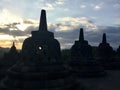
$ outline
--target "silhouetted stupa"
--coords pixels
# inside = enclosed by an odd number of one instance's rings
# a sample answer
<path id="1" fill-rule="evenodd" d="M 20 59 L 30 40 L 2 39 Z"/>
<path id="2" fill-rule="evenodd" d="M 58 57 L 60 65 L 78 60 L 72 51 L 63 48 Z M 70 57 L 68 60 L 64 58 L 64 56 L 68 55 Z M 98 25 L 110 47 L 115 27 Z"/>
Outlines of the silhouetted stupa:
<path id="1" fill-rule="evenodd" d="M 14 41 L 10 49 L 7 53 L 5 53 L 1 61 L 1 68 L 2 68 L 0 72 L 1 73 L 1 77 L 2 79 L 5 75 L 8 69 L 12 66 L 17 63 L 20 57 L 18 52 L 15 46 L 15 45 Z"/>
<path id="2" fill-rule="evenodd" d="M 5 53 L 3 57 L 2 62 L 3 67 L 7 69 L 13 65 L 17 63 L 15 62 L 17 62 L 19 58 L 19 54 L 15 46 L 15 45 L 14 41 L 9 51 L 7 52 L 9 53 Z"/>
<path id="3" fill-rule="evenodd" d="M 75 74 L 76 72 L 76 74 L 84 77 L 88 77 L 101 76 L 105 74 L 102 68 L 94 59 L 92 53 L 92 48 L 88 43 L 88 41 L 84 40 L 84 35 L 82 27 L 80 30 L 80 33 L 79 40 L 74 42 L 76 43 L 72 46 L 71 51 L 71 60 L 70 64 L 72 67 Z"/>
<path id="4" fill-rule="evenodd" d="M 48 31 L 47 30 L 46 14 L 45 10 L 42 10 L 41 14 L 39 30 L 37 31 L 33 31 L 32 33 L 32 37 L 26 38 L 23 44 L 22 51 L 22 61 L 24 62 L 15 65 L 10 69 L 8 70 L 8 74 L 5 80 L 3 80 L 2 85 L 1 85 L 3 89 L 16 90 L 81 90 L 82 86 L 77 84 L 80 84 L 71 76 L 71 72 L 69 72 L 69 70 L 64 67 L 60 60 L 61 58 L 61 54 L 59 42 L 55 39 L 53 33 Z"/>
<path id="5" fill-rule="evenodd" d="M 110 45 L 111 44 L 107 43 L 106 34 L 105 33 L 103 34 L 102 43 L 99 44 L 98 48 L 99 60 L 104 67 L 105 69 L 109 69 L 112 68 L 113 61 L 114 62 L 116 61 L 114 60 L 113 59 L 114 52 L 113 49 Z"/>
<path id="6" fill-rule="evenodd" d="M 88 41 L 84 40 L 84 37 L 83 28 L 80 29 L 79 40 L 74 42 L 76 43 L 72 46 L 71 51 L 72 59 L 76 58 L 83 60 L 84 59 L 85 60 L 89 59 L 87 58 L 92 58 L 92 49 L 90 45 L 89 46 Z M 81 58 L 82 58 L 82 59 L 81 59 Z"/>
<path id="7" fill-rule="evenodd" d="M 37 31 L 32 31 L 32 37 L 26 39 L 23 44 L 22 49 L 22 51 L 23 59 L 31 61 L 29 60 L 31 60 L 40 59 L 44 58 L 49 59 L 54 59 L 58 60 L 61 59 L 61 55 L 60 46 L 59 42 L 55 39 L 54 40 L 54 35 L 53 33 L 48 31 L 47 28 L 46 14 L 45 10 L 42 10 L 41 16 L 40 19 L 39 30 Z M 42 55 L 44 56 L 41 56 Z"/>

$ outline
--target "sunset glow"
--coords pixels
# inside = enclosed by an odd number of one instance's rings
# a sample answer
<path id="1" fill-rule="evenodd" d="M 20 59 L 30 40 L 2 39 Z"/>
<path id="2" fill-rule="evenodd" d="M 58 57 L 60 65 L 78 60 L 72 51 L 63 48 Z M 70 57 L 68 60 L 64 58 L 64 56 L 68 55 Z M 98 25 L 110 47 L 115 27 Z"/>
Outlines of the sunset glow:
<path id="1" fill-rule="evenodd" d="M 120 33 L 120 11 L 119 13 L 120 7 L 120 1 L 118 0 L 89 0 L 91 1 L 85 0 L 77 0 L 73 1 L 67 0 L 38 0 L 34 1 L 30 0 L 20 0 L 18 6 L 18 0 L 1 0 L 0 7 L 0 47 L 9 47 L 11 46 L 11 42 L 16 41 L 16 46 L 20 49 L 23 42 L 25 38 L 23 37 L 27 37 L 31 35 L 31 31 L 38 30 L 39 23 L 40 17 L 40 13 L 41 9 L 45 9 L 47 12 L 48 30 L 55 33 L 56 38 L 60 37 L 64 39 L 57 39 L 61 42 L 61 47 L 68 48 L 70 48 L 73 42 L 77 39 L 79 30 L 81 27 L 84 28 L 85 32 L 86 38 L 93 46 L 95 45 L 97 46 L 101 40 L 101 36 L 104 32 L 108 34 L 106 35 L 111 38 L 108 39 L 112 46 L 116 48 L 119 46 L 120 42 L 118 33 Z M 19 38 L 18 37 L 22 37 L 22 40 Z"/>

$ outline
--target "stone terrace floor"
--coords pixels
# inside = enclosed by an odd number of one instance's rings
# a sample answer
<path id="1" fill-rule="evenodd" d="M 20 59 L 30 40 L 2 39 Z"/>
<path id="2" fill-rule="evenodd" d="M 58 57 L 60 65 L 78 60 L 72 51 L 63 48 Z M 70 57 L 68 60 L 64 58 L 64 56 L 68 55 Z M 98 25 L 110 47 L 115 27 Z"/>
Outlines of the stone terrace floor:
<path id="1" fill-rule="evenodd" d="M 81 83 L 85 86 L 87 90 L 120 90 L 120 70 L 114 70 L 116 71 L 110 70 L 105 71 L 107 72 L 107 76 L 105 77 L 91 78 L 81 78 L 79 79 Z"/>

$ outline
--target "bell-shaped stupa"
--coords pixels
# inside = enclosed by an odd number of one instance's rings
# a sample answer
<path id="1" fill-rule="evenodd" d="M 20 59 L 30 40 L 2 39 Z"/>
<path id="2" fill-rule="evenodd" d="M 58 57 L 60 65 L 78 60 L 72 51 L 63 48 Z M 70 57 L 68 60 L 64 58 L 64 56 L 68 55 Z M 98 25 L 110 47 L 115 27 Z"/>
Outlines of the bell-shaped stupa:
<path id="1" fill-rule="evenodd" d="M 39 28 L 39 30 L 37 31 L 32 31 L 32 37 L 30 37 L 24 40 L 24 42 L 22 48 L 22 53 L 23 59 L 31 61 L 30 60 L 36 61 L 34 60 L 38 59 L 40 61 L 44 59 L 42 58 L 46 58 L 47 60 L 49 59 L 53 59 L 57 60 L 61 59 L 61 55 L 60 46 L 59 42 L 54 38 L 54 34 L 51 32 L 47 30 L 47 23 L 46 16 L 46 12 L 47 11 L 43 10 L 42 9 L 41 14 Z"/>

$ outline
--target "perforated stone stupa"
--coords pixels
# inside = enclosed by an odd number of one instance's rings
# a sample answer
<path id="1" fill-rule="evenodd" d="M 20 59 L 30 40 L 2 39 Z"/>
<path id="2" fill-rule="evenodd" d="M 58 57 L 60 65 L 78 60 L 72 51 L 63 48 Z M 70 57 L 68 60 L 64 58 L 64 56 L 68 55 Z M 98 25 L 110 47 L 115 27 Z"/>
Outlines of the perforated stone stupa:
<path id="1" fill-rule="evenodd" d="M 47 59 L 54 59 L 59 60 L 61 57 L 60 45 L 58 41 L 55 39 L 54 38 L 54 34 L 51 32 L 47 30 L 46 14 L 45 10 L 42 10 L 41 16 L 40 19 L 39 30 L 37 31 L 32 31 L 32 37 L 30 37 L 25 40 L 23 44 L 22 51 L 23 59 L 27 60 L 31 61 L 29 60 L 34 60 L 34 62 L 37 58 L 39 60 L 42 59 L 40 60 Z"/>
<path id="2" fill-rule="evenodd" d="M 23 44 L 21 55 L 22 53 L 22 63 L 19 63 L 10 68 L 8 71 L 7 77 L 3 80 L 1 85 L 1 89 L 14 90 L 83 90 L 80 84 L 81 83 L 76 82 L 75 78 L 72 75 L 71 77 L 71 72 L 63 65 L 60 59 L 61 59 L 61 54 L 59 42 L 55 39 L 54 40 L 54 35 L 53 33 L 48 31 L 47 29 L 46 14 L 45 10 L 42 10 L 41 13 L 40 23 L 39 30 L 37 31 L 33 31 L 32 33 L 32 37 L 26 38 Z"/>

